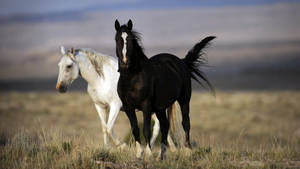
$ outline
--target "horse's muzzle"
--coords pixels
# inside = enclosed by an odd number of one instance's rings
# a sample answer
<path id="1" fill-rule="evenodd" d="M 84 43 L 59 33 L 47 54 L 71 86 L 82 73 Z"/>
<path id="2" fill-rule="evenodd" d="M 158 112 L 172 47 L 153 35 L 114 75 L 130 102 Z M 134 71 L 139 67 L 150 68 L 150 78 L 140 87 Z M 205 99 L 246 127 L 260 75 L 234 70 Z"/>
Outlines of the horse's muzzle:
<path id="1" fill-rule="evenodd" d="M 65 93 L 67 90 L 67 86 L 60 82 L 58 82 L 56 86 L 56 90 L 61 93 Z"/>
<path id="2" fill-rule="evenodd" d="M 122 63 L 124 64 L 119 64 L 119 68 L 124 69 L 128 69 L 129 67 L 129 65 L 127 64 Z"/>

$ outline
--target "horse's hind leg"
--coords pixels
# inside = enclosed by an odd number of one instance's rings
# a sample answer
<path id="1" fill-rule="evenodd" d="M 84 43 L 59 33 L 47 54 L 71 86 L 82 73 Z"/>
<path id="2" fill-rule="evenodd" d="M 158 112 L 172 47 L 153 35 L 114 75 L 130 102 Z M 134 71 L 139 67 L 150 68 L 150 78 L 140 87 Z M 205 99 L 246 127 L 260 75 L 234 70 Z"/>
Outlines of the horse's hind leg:
<path id="1" fill-rule="evenodd" d="M 159 121 L 156 116 L 157 115 L 152 115 L 152 119 L 154 120 L 153 132 L 150 143 L 151 147 L 153 147 L 157 137 L 159 133 L 160 127 Z M 176 147 L 170 135 L 170 130 L 167 137 L 167 140 L 170 147 L 170 149 L 173 153 L 174 152 L 176 151 Z M 170 117 L 171 111 L 176 111 L 172 108 L 174 107 L 171 107 L 167 109 L 169 121 L 169 124 L 171 124 L 170 119 L 171 121 Z M 174 104 L 176 103 L 174 103 L 173 106 L 175 106 Z"/>
<path id="2" fill-rule="evenodd" d="M 119 113 L 121 105 L 121 103 L 111 103 L 110 105 L 109 118 L 108 116 L 107 127 L 107 132 L 112 140 L 114 142 L 115 146 L 120 147 L 122 149 L 126 147 L 126 144 L 125 143 L 121 144 L 121 142 L 114 136 L 113 129 L 114 124 L 117 117 Z"/>
<path id="3" fill-rule="evenodd" d="M 169 122 L 166 116 L 166 114 L 165 110 L 161 110 L 156 112 L 156 115 L 159 120 L 160 124 L 160 129 L 162 134 L 161 145 L 160 159 L 163 160 L 165 158 L 165 154 L 167 145 L 167 139 L 169 128 Z"/>
<path id="4" fill-rule="evenodd" d="M 106 109 L 105 109 L 100 106 L 96 104 L 95 105 L 95 106 L 101 121 L 102 128 L 104 139 L 104 145 L 108 146 L 106 145 L 108 145 L 107 138 L 107 126 L 105 121 L 106 117 Z"/>
<path id="5" fill-rule="evenodd" d="M 185 138 L 186 136 L 185 145 L 186 147 L 191 148 L 190 139 L 190 124 L 189 109 L 189 103 L 186 103 L 181 106 L 182 116 L 182 125 L 185 132 Z"/>
<path id="6" fill-rule="evenodd" d="M 151 129 L 150 131 L 151 123 L 151 112 L 146 110 L 143 110 L 143 115 L 144 121 L 143 132 L 145 139 L 146 143 L 146 147 L 145 152 L 146 157 L 148 157 L 152 155 L 150 143 L 151 135 Z"/>
<path id="7" fill-rule="evenodd" d="M 153 118 L 155 122 L 153 128 L 153 132 L 150 143 L 151 147 L 153 147 L 157 138 L 158 134 L 159 134 L 160 126 L 159 121 L 156 116 L 152 116 L 152 118 Z M 170 135 L 170 133 L 168 133 L 167 140 L 170 147 L 170 149 L 173 153 L 174 152 L 177 150 L 175 145 Z"/>
<path id="8" fill-rule="evenodd" d="M 190 109 L 189 105 L 191 94 L 192 93 L 188 91 L 184 91 L 187 93 L 183 93 L 178 100 L 179 104 L 181 108 L 182 116 L 182 125 L 185 132 L 185 146 L 189 148 L 191 148 L 190 139 L 190 120 L 189 113 Z"/>

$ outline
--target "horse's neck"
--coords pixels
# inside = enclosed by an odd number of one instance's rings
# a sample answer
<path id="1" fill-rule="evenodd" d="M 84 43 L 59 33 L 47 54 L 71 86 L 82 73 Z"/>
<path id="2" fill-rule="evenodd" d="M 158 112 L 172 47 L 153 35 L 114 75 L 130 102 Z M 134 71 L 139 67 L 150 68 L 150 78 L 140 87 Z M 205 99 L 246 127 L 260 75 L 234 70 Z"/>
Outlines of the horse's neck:
<path id="1" fill-rule="evenodd" d="M 139 42 L 134 42 L 134 44 L 135 48 L 136 48 L 134 53 L 135 57 L 139 59 L 139 61 L 146 62 L 149 60 L 145 54 L 144 53 L 142 47 L 137 43 Z"/>
<path id="2" fill-rule="evenodd" d="M 103 75 L 99 75 L 95 69 L 95 68 L 91 63 L 86 54 L 81 54 L 83 55 L 78 55 L 78 57 L 76 59 L 78 63 L 81 75 L 83 79 L 87 81 L 87 82 L 90 87 L 95 87 L 101 85 L 101 83 L 104 83 L 105 79 L 105 73 L 106 71 L 104 70 L 107 66 L 108 65 L 103 65 L 104 69 L 103 67 Z M 113 63 L 116 62 L 112 59 L 108 58 L 110 62 L 112 65 L 110 66 L 116 66 L 117 63 Z M 105 57 L 107 56 L 102 56 Z"/>
<path id="3" fill-rule="evenodd" d="M 80 73 L 82 77 L 88 84 L 89 85 L 96 85 L 97 82 L 100 77 L 86 56 L 84 59 L 83 55 L 82 55 L 77 58 L 78 66 L 79 64 Z"/>
<path id="4" fill-rule="evenodd" d="M 149 62 L 149 60 L 145 54 L 144 53 L 142 49 L 139 45 L 134 46 L 136 47 L 136 48 L 133 53 L 133 59 L 131 65 L 131 70 L 133 70 L 133 72 L 138 72 L 142 70 Z"/>

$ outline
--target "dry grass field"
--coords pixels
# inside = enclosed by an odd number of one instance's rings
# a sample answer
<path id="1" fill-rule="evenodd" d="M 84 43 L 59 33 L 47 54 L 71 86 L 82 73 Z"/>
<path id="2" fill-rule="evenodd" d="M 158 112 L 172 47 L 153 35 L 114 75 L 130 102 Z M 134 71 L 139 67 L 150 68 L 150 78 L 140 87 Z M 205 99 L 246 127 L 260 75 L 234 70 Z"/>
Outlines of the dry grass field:
<path id="1" fill-rule="evenodd" d="M 181 149 L 175 152 L 168 151 L 166 160 L 157 162 L 158 147 L 155 148 L 153 158 L 145 160 L 136 159 L 133 146 L 121 151 L 115 148 L 109 149 L 103 146 L 102 132 L 99 118 L 90 98 L 86 93 L 69 93 L 65 94 L 51 93 L 0 93 L 0 168 L 26 168 L 30 169 L 35 168 L 206 168 L 300 168 L 300 92 L 290 91 L 277 91 L 275 92 L 217 92 L 216 98 L 206 93 L 194 93 L 191 102 L 191 136 L 193 147 L 192 152 L 188 153 Z M 115 134 L 123 140 L 130 132 L 129 122 L 124 112 L 120 112 L 115 127 Z M 139 119 L 141 119 L 141 113 L 138 113 Z"/>

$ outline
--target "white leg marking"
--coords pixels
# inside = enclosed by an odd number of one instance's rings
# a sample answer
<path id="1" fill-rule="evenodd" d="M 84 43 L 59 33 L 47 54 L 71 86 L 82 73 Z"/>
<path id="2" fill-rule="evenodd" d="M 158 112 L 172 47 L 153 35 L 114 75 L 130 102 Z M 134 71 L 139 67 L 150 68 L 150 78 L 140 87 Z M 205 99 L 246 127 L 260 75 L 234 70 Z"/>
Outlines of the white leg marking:
<path id="1" fill-rule="evenodd" d="M 123 32 L 121 36 L 122 36 L 124 44 L 123 47 L 122 51 L 123 57 L 123 62 L 126 63 L 127 61 L 126 55 L 127 53 L 127 40 L 126 39 L 128 35 L 126 32 Z"/>
<path id="2" fill-rule="evenodd" d="M 158 130 L 160 130 L 160 126 L 159 121 L 156 116 L 157 115 L 152 115 L 152 120 L 153 118 L 155 122 L 153 128 L 153 132 L 152 137 L 150 143 L 151 147 L 153 148 L 155 141 L 160 131 Z"/>
<path id="3" fill-rule="evenodd" d="M 145 150 L 145 154 L 147 158 L 148 157 L 152 156 L 152 152 L 150 147 L 148 143 Z"/>
<path id="4" fill-rule="evenodd" d="M 105 120 L 106 116 L 106 112 L 105 112 L 106 110 L 102 108 L 103 107 L 97 105 L 96 103 L 95 106 L 101 121 L 103 134 L 104 138 L 104 145 L 108 145 L 107 138 L 107 126 Z"/>
<path id="5" fill-rule="evenodd" d="M 157 115 L 153 115 L 152 118 L 152 120 L 153 118 L 155 122 L 153 128 L 153 132 L 152 137 L 150 143 L 151 147 L 153 147 L 156 139 L 160 131 L 160 126 L 159 121 L 156 116 Z M 167 138 L 171 151 L 174 152 L 176 151 L 176 147 L 169 133 L 168 132 L 168 136 Z"/>
<path id="6" fill-rule="evenodd" d="M 137 158 L 141 158 L 143 153 L 143 149 L 141 145 L 136 141 L 136 156 Z"/>
<path id="7" fill-rule="evenodd" d="M 117 138 L 116 137 L 114 133 L 113 127 L 111 130 L 111 139 L 112 139 L 114 143 L 117 147 L 118 148 L 122 150 L 125 150 L 123 149 L 127 148 L 127 144 L 123 142 L 122 142 Z"/>

